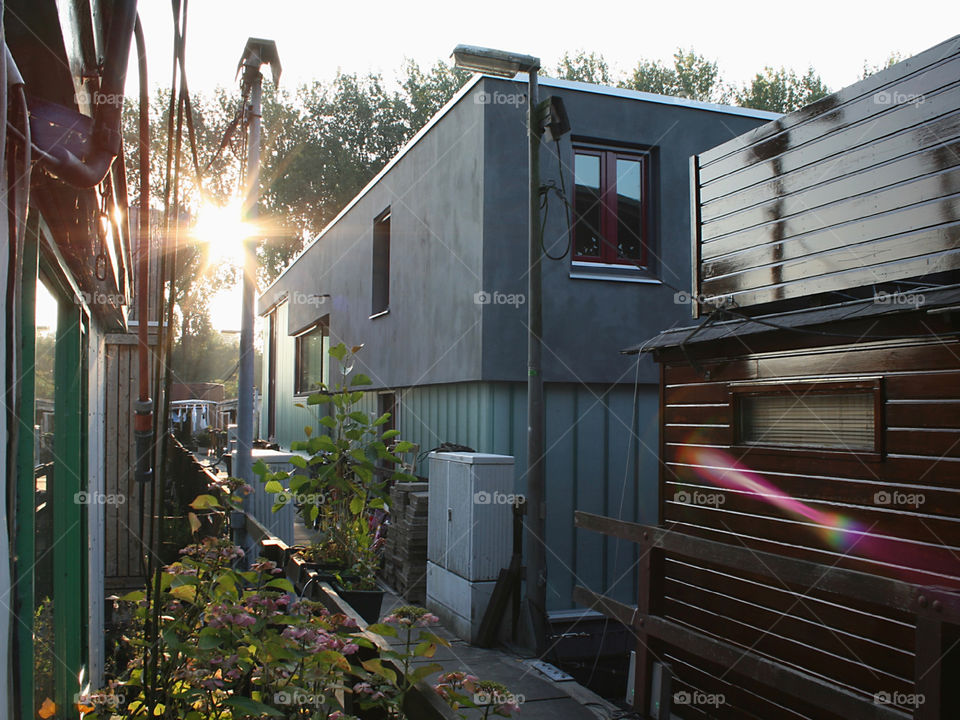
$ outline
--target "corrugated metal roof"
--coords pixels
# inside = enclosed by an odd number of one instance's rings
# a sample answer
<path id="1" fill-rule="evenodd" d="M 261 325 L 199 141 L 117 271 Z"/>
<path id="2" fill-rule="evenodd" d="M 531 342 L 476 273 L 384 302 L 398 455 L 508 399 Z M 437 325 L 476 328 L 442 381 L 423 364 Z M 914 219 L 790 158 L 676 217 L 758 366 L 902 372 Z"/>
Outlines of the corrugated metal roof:
<path id="1" fill-rule="evenodd" d="M 911 312 L 922 312 L 956 306 L 960 312 L 960 284 L 929 290 L 917 290 L 915 294 L 923 300 L 911 306 L 896 302 L 884 302 L 874 297 L 812 308 L 756 316 L 749 319 L 741 317 L 732 319 L 708 322 L 709 316 L 699 325 L 668 329 L 647 341 L 622 350 L 622 354 L 637 354 L 675 347 L 696 345 L 704 343 L 777 331 L 815 332 L 817 327 L 835 322 Z"/>

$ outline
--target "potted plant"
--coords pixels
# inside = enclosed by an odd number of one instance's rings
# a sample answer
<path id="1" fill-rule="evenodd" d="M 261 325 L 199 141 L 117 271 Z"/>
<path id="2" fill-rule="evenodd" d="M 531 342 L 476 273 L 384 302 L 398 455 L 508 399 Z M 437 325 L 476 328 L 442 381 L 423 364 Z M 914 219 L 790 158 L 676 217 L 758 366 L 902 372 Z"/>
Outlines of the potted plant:
<path id="1" fill-rule="evenodd" d="M 307 400 L 307 406 L 324 406 L 327 411 L 318 421 L 320 427 L 305 426 L 306 440 L 292 443 L 291 450 L 306 452 L 310 457 L 294 456 L 291 461 L 295 469 L 291 472 L 272 472 L 262 463 L 256 463 L 254 470 L 266 484 L 264 490 L 277 495 L 274 512 L 294 500 L 306 526 L 317 528 L 320 539 L 309 552 L 310 559 L 317 564 L 340 561 L 341 568 L 326 568 L 346 600 L 366 618 L 377 619 L 383 592 L 376 583 L 382 540 L 377 535 L 373 519 L 374 512 L 385 509 L 385 487 L 390 480 L 413 480 L 411 476 L 394 469 L 402 461 L 396 453 L 408 452 L 414 445 L 396 441 L 398 430 L 382 430 L 391 417 L 388 412 L 376 418 L 358 408 L 365 394 L 362 388 L 373 382 L 363 373 L 352 374 L 356 355 L 363 346 L 348 348 L 341 343 L 329 349 L 329 354 L 339 367 L 339 378 L 330 386 L 322 385 Z"/>

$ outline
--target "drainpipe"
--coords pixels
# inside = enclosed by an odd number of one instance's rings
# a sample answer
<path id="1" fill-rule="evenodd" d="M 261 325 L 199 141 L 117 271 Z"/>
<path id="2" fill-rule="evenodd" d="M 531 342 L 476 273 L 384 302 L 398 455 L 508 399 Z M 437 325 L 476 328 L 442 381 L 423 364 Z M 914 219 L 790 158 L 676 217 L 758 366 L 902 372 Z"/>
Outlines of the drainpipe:
<path id="1" fill-rule="evenodd" d="M 137 0 L 117 0 L 113 7 L 102 82 L 98 93 L 110 101 L 95 103 L 93 125 L 88 151 L 82 158 L 73 153 L 65 142 L 51 142 L 49 147 L 40 146 L 42 162 L 50 172 L 69 184 L 79 188 L 90 188 L 102 183 L 121 148 L 121 128 L 122 103 L 112 101 L 123 96 L 127 64 L 137 13 Z M 40 103 L 31 118 L 39 125 L 44 124 L 48 112 L 64 125 L 70 125 L 78 113 L 46 103 Z"/>
<path id="2" fill-rule="evenodd" d="M 138 214 L 139 238 L 137 300 L 139 356 L 138 360 L 139 394 L 135 405 L 134 426 L 136 461 L 135 475 L 138 482 L 145 483 L 152 480 L 153 401 L 150 396 L 149 377 L 149 348 L 148 344 L 149 298 L 150 171 L 149 95 L 145 41 L 140 21 L 138 16 L 135 22 L 135 33 L 138 52 L 139 81 L 140 85 L 139 114 L 140 210 Z"/>

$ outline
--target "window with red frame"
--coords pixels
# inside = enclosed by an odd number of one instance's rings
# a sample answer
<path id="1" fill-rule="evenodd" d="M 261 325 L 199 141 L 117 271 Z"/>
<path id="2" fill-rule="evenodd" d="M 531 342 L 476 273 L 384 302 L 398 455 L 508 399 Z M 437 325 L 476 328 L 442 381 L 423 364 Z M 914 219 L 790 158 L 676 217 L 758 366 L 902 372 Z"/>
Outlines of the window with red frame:
<path id="1" fill-rule="evenodd" d="M 649 155 L 608 149 L 574 146 L 574 174 L 575 178 L 574 205 L 575 217 L 573 245 L 573 260 L 646 267 L 648 263 L 648 247 Z"/>

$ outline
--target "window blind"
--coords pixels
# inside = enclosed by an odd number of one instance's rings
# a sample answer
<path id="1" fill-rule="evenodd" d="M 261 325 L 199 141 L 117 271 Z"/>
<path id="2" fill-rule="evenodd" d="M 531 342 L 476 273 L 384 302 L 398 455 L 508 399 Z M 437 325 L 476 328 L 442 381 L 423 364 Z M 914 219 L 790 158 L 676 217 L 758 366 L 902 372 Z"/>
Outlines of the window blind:
<path id="1" fill-rule="evenodd" d="M 875 429 L 874 395 L 870 392 L 812 393 L 802 395 L 786 394 L 742 396 L 739 402 L 739 441 L 746 444 L 854 450 L 875 450 Z"/>

